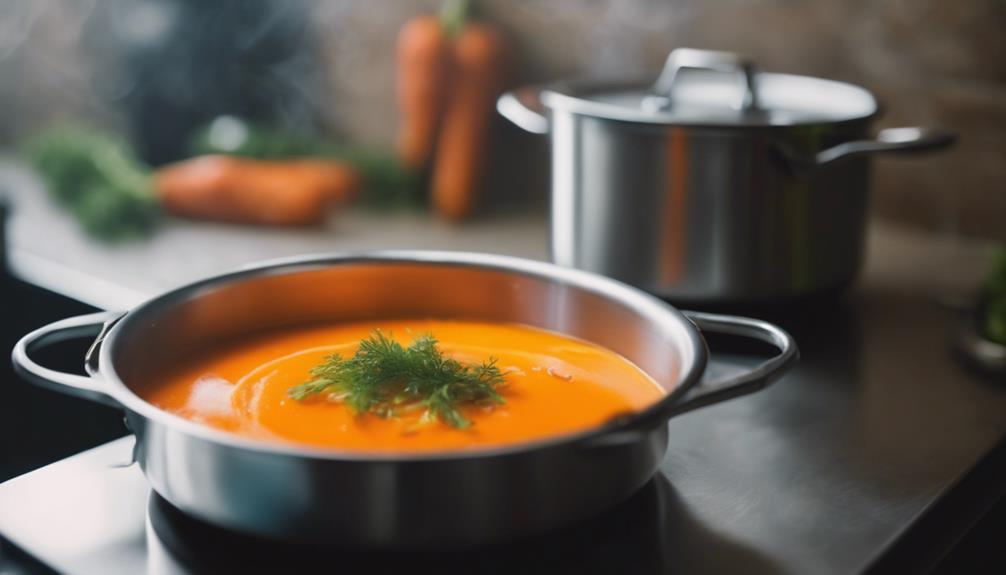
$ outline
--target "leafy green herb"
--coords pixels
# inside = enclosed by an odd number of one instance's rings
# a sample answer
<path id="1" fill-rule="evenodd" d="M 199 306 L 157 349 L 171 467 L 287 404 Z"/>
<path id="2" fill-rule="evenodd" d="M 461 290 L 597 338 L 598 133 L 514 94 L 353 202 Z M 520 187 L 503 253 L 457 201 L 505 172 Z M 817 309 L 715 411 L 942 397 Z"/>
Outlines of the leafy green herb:
<path id="1" fill-rule="evenodd" d="M 125 143 L 109 134 L 92 129 L 72 126 L 63 126 L 43 132 L 31 139 L 24 148 L 25 155 L 45 181 L 49 192 L 73 213 L 87 232 L 103 240 L 120 240 L 148 234 L 157 222 L 159 209 L 150 175 L 150 169 L 139 160 Z"/>
<path id="2" fill-rule="evenodd" d="M 994 253 L 992 265 L 985 284 L 986 300 L 984 308 L 985 317 L 983 323 L 983 327 L 986 337 L 999 343 L 1006 345 L 1006 248 L 1000 248 Z"/>
<path id="3" fill-rule="evenodd" d="M 479 365 L 468 365 L 444 356 L 437 346 L 437 340 L 430 335 L 420 336 L 404 347 L 376 329 L 369 338 L 362 340 L 355 355 L 347 359 L 338 354 L 328 355 L 323 363 L 311 370 L 312 379 L 303 384 L 290 388 L 289 395 L 298 401 L 325 392 L 332 400 L 343 401 L 359 414 L 370 413 L 387 418 L 424 409 L 423 418 L 435 417 L 454 428 L 466 428 L 472 424 L 459 410 L 460 406 L 498 404 L 506 402 L 495 389 L 505 381 L 493 358 Z"/>

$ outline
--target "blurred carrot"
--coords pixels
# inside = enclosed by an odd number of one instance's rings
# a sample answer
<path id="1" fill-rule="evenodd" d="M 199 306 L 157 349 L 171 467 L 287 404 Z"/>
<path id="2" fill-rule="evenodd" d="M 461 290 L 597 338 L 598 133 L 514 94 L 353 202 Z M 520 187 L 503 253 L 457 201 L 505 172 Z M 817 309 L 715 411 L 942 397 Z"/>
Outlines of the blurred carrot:
<path id="1" fill-rule="evenodd" d="M 503 36 L 495 27 L 484 24 L 469 24 L 461 29 L 452 46 L 453 82 L 436 149 L 431 184 L 432 201 L 436 212 L 444 218 L 456 221 L 467 217 L 475 208 L 479 189 L 483 184 L 483 174 L 488 154 L 489 130 L 496 99 L 504 87 L 508 55 L 507 45 Z"/>
<path id="2" fill-rule="evenodd" d="M 429 15 L 413 18 L 403 26 L 399 34 L 397 49 L 397 95 L 400 117 L 398 140 L 398 150 L 403 162 L 409 167 L 417 170 L 425 168 L 432 155 L 447 90 L 450 52 L 450 40 L 447 29 L 437 17 Z"/>
<path id="3" fill-rule="evenodd" d="M 164 208 L 177 215 L 204 219 L 268 225 L 308 225 L 322 222 L 330 205 L 348 202 L 355 194 L 359 179 L 354 170 L 338 162 L 315 160 L 281 161 L 260 161 L 220 155 L 212 155 L 194 158 L 158 169 L 154 177 L 155 189 Z"/>

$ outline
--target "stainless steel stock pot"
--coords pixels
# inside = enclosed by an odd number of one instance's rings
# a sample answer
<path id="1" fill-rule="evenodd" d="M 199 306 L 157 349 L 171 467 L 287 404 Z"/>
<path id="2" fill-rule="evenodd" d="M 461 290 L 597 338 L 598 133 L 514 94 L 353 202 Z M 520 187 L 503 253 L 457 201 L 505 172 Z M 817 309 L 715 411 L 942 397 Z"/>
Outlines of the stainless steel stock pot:
<path id="1" fill-rule="evenodd" d="M 683 312 L 625 284 L 589 273 L 516 258 L 449 252 L 402 251 L 313 257 L 277 261 L 204 280 L 166 293 L 128 312 L 103 312 L 59 321 L 32 332 L 19 341 L 12 356 L 17 371 L 32 382 L 122 409 L 136 438 L 135 458 L 155 491 L 180 510 L 215 525 L 266 537 L 312 543 L 361 546 L 431 547 L 481 544 L 529 535 L 593 515 L 621 501 L 649 481 L 662 461 L 668 443 L 667 418 L 761 388 L 791 367 L 799 355 L 792 339 L 778 327 L 754 319 Z M 668 392 L 665 398 L 647 409 L 584 432 L 499 448 L 428 453 L 362 453 L 256 441 L 198 424 L 158 409 L 142 399 L 151 374 L 187 354 L 253 331 L 307 323 L 405 317 L 472 319 L 528 324 L 592 341 L 623 355 L 648 373 Z M 719 381 L 701 381 L 708 357 L 702 331 L 734 334 L 766 341 L 779 349 L 779 354 L 746 373 Z M 32 352 L 58 340 L 97 336 L 85 357 L 87 376 L 56 372 L 31 360 Z"/>
<path id="2" fill-rule="evenodd" d="M 552 172 L 551 254 L 556 263 L 610 276 L 677 302 L 746 302 L 792 298 L 840 288 L 852 280 L 861 265 L 870 182 L 870 156 L 877 153 L 912 152 L 946 147 L 955 137 L 947 131 L 914 127 L 885 129 L 872 137 L 871 126 L 880 110 L 872 94 L 859 86 L 811 77 L 761 72 L 736 54 L 681 48 L 671 53 L 657 81 L 578 81 L 522 89 L 501 96 L 497 109 L 524 130 L 550 135 Z"/>

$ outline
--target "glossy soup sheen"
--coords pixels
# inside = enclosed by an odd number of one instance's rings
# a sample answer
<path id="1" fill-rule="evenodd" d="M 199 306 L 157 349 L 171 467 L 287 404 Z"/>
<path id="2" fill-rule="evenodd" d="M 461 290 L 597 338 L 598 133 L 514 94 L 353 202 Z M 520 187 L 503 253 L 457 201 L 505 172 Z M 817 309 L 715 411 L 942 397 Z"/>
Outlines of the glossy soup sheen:
<path id="1" fill-rule="evenodd" d="M 639 411 L 660 399 L 665 393 L 648 375 L 626 359 L 598 345 L 524 325 L 452 321 L 412 320 L 321 325 L 258 334 L 223 346 L 177 366 L 152 385 L 145 398 L 154 405 L 188 419 L 248 437 L 327 448 L 366 451 L 421 451 L 477 448 L 537 440 L 590 428 L 626 411 Z M 377 329 L 406 346 L 419 334 L 432 333 L 443 353 L 463 363 L 480 363 L 494 356 L 506 380 L 498 389 L 506 403 L 492 406 L 466 406 L 462 411 L 474 424 L 459 430 L 438 421 L 423 423 L 417 413 L 388 419 L 371 414 L 358 415 L 342 403 L 317 396 L 299 401 L 288 396 L 289 388 L 309 380 L 309 370 L 322 362 L 326 354 L 338 353 L 347 358 L 354 354 L 358 343 Z"/>

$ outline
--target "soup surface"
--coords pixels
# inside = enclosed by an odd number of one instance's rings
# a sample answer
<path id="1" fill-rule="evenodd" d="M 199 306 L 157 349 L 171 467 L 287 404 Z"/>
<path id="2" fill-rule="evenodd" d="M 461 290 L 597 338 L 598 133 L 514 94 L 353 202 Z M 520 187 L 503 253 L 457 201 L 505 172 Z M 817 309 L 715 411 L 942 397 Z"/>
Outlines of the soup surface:
<path id="1" fill-rule="evenodd" d="M 249 437 L 329 448 L 368 451 L 421 451 L 486 447 L 541 439 L 593 427 L 621 413 L 640 410 L 659 400 L 665 393 L 647 374 L 623 357 L 597 345 L 544 330 L 516 324 L 428 320 L 411 320 L 321 325 L 256 334 L 187 360 L 153 383 L 144 398 L 152 404 L 190 420 Z M 332 353 L 351 358 L 361 343 L 376 331 L 406 346 L 422 334 L 432 334 L 442 355 L 471 366 L 494 359 L 504 380 L 496 389 L 503 402 L 471 404 L 458 408 L 472 424 L 461 429 L 417 412 L 399 414 L 389 417 L 355 411 L 335 394 L 319 394 L 299 400 L 292 397 L 290 389 L 311 380 L 311 369 L 325 362 Z"/>

